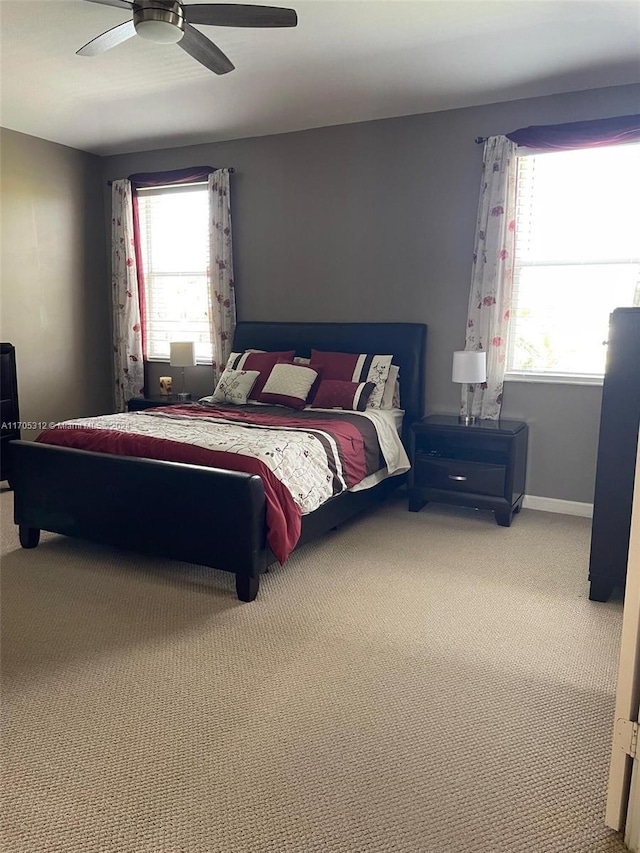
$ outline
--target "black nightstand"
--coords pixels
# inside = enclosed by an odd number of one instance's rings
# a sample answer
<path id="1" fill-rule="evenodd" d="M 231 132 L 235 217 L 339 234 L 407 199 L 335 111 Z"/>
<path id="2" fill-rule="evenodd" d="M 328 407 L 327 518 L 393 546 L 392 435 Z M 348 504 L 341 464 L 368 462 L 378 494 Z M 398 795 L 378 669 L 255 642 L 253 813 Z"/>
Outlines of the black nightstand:
<path id="1" fill-rule="evenodd" d="M 409 479 L 409 511 L 418 512 L 429 500 L 433 501 L 492 510 L 499 526 L 510 526 L 513 514 L 520 511 L 525 489 L 528 426 L 525 422 L 502 420 L 498 421 L 480 420 L 469 426 L 459 423 L 457 416 L 445 415 L 433 415 L 411 425 L 411 452 L 412 468 Z"/>
<path id="2" fill-rule="evenodd" d="M 170 406 L 179 405 L 185 405 L 194 401 L 190 399 L 186 400 L 180 400 L 177 395 L 152 395 L 144 398 L 133 398 L 128 401 L 127 408 L 128 412 L 145 410 L 149 408 Z"/>

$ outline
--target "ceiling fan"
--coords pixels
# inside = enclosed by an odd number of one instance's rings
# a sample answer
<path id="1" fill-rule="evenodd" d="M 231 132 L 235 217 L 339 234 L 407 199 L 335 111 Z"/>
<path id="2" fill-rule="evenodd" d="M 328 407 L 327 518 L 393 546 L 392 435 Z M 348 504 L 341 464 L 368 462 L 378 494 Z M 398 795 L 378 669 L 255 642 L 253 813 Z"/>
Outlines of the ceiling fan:
<path id="1" fill-rule="evenodd" d="M 202 4 L 185 4 L 178 0 L 86 0 L 92 2 L 124 9 L 133 12 L 133 18 L 101 34 L 77 51 L 78 55 L 93 56 L 104 52 L 137 35 L 148 40 L 162 44 L 176 43 L 191 56 L 216 74 L 224 74 L 232 71 L 235 67 L 229 59 L 213 42 L 192 26 L 193 24 L 226 27 L 257 27 L 261 28 L 292 27 L 297 26 L 297 15 L 293 9 L 253 5 L 214 3 Z"/>

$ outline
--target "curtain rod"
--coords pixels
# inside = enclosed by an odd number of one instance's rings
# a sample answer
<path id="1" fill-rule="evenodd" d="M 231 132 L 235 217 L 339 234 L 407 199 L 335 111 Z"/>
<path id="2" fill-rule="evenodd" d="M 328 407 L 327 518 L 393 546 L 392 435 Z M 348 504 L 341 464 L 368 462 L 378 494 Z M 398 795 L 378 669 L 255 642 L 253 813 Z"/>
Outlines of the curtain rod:
<path id="1" fill-rule="evenodd" d="M 235 173 L 235 169 L 232 167 L 228 167 L 228 170 L 230 174 L 231 174 Z M 107 186 L 111 187 L 113 183 L 114 182 L 110 180 L 108 181 L 107 182 Z M 225 167 L 220 167 L 223 168 Z"/>
<path id="2" fill-rule="evenodd" d="M 476 144 L 483 144 L 486 140 L 487 138 L 479 136 L 474 139 Z"/>

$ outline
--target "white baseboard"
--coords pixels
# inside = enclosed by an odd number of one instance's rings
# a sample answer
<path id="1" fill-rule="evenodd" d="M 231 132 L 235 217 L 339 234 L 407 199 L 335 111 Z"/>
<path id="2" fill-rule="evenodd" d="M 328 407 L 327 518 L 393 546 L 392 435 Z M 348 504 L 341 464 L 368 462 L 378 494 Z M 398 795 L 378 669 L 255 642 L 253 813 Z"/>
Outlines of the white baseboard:
<path id="1" fill-rule="evenodd" d="M 525 495 L 523 502 L 523 508 L 526 508 L 543 511 L 564 514 L 591 518 L 593 515 L 593 504 L 552 498 L 529 495 Z"/>

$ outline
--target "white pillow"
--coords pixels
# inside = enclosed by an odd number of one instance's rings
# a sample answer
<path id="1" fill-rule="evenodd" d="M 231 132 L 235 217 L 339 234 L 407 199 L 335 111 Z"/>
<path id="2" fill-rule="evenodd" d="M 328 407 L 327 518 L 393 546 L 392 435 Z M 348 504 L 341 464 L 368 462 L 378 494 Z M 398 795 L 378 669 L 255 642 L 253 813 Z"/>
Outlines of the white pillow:
<path id="1" fill-rule="evenodd" d="M 399 407 L 399 367 L 392 364 L 389 370 L 389 374 L 384 389 L 380 406 L 381 409 L 389 409 Z M 397 405 L 393 402 L 397 398 Z"/>
<path id="2" fill-rule="evenodd" d="M 299 409 L 304 408 L 311 389 L 318 376 L 318 371 L 305 366 L 289 363 L 278 363 L 272 369 L 267 381 L 258 397 L 259 401 Z"/>
<path id="3" fill-rule="evenodd" d="M 379 355 L 374 355 L 371 364 L 367 378 L 367 382 L 373 382 L 377 386 L 368 401 L 367 408 L 375 408 L 380 409 L 385 388 L 389 376 L 393 356 Z"/>
<path id="4" fill-rule="evenodd" d="M 401 407 L 400 387 L 399 378 L 395 384 L 392 403 L 392 409 L 400 409 Z"/>
<path id="5" fill-rule="evenodd" d="M 213 395 L 209 398 L 203 398 L 208 401 L 230 403 L 237 405 L 242 405 L 247 403 L 247 399 L 260 373 L 259 371 L 241 370 L 236 370 L 227 368 L 223 373 L 217 385 Z"/>

